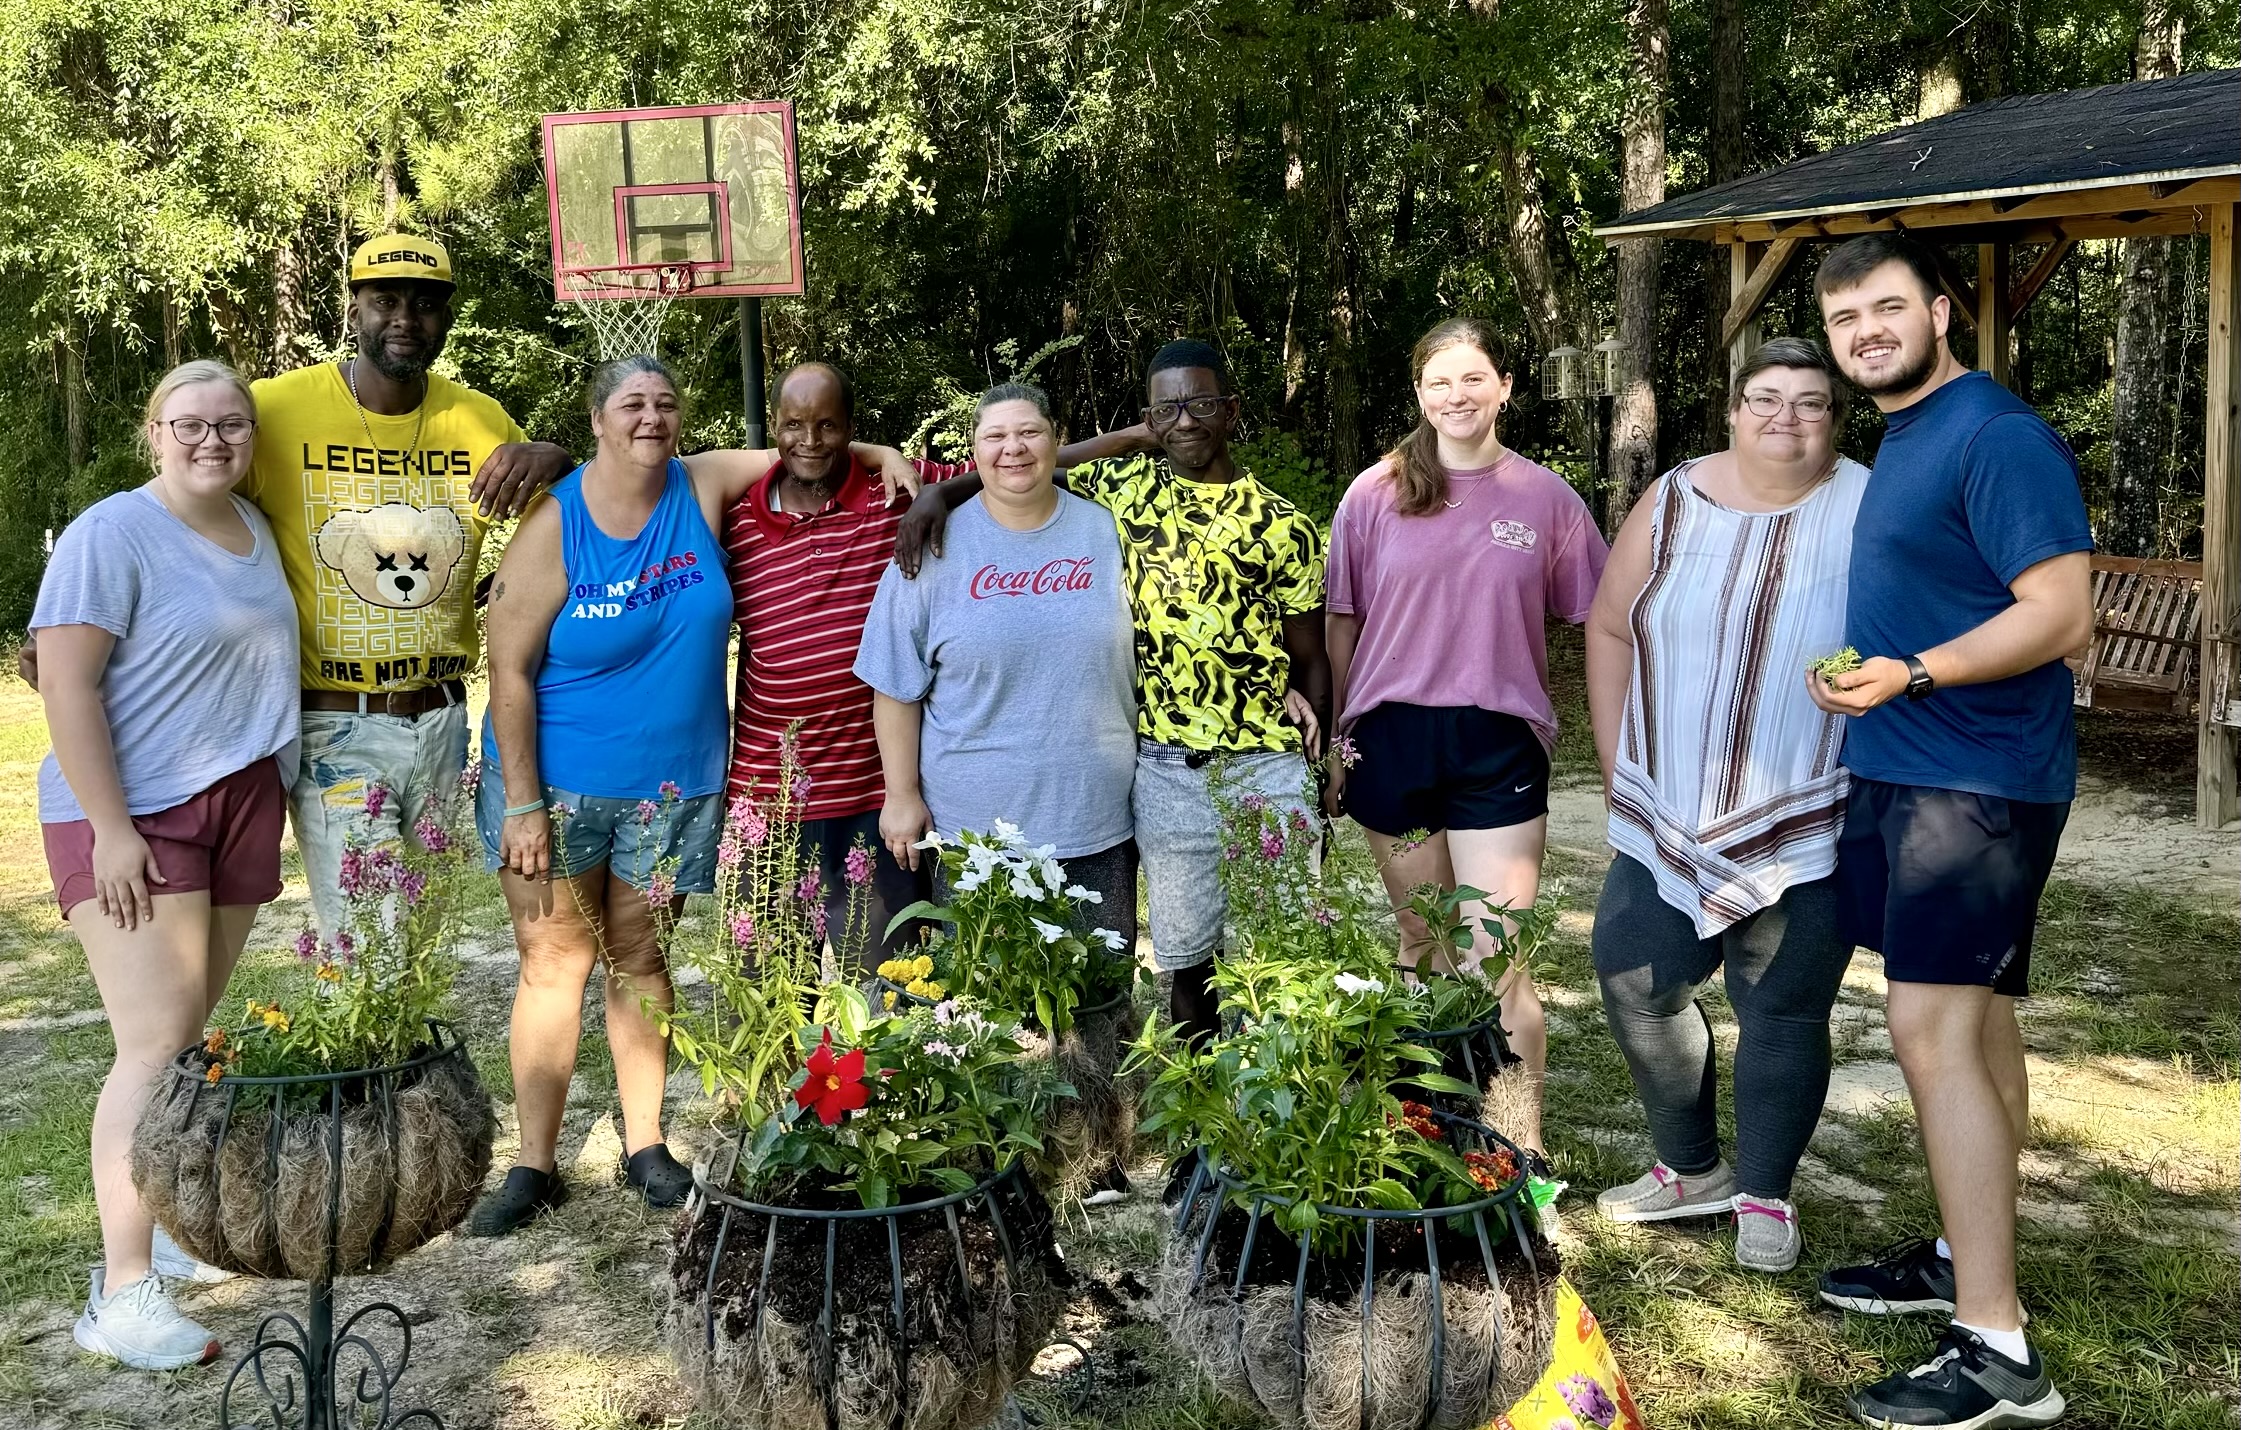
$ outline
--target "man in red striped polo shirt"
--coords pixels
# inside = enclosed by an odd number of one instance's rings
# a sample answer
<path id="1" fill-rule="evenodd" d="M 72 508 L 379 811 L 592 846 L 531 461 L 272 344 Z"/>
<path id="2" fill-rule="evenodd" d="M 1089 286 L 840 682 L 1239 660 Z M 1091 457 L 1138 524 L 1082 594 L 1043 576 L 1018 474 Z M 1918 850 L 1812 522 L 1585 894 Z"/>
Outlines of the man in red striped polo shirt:
<path id="1" fill-rule="evenodd" d="M 892 913 L 928 895 L 927 874 L 901 868 L 884 849 L 876 827 L 885 789 L 872 724 L 872 692 L 851 673 L 866 618 L 906 506 L 887 507 L 878 472 L 850 454 L 854 430 L 853 390 L 845 374 L 821 362 L 791 368 L 779 385 L 774 437 L 780 461 L 727 512 L 724 535 L 741 637 L 729 793 L 737 796 L 751 780 L 769 789 L 779 777 L 781 739 L 797 724 L 797 757 L 809 780 L 800 838 L 819 849 L 827 925 L 836 943 L 844 934 L 847 853 L 860 843 L 869 851 L 872 875 L 867 961 L 876 963 L 913 933 L 904 929 L 891 942 L 883 936 Z M 968 468 L 918 461 L 920 479 L 937 482 Z"/>

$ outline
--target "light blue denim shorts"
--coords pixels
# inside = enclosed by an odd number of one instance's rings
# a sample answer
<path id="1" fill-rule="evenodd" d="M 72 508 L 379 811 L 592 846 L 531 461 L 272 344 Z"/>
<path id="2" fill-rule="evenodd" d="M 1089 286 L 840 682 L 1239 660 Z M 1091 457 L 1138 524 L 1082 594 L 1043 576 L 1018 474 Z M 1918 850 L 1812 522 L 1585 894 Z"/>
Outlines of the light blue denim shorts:
<path id="1" fill-rule="evenodd" d="M 1300 754 L 1288 752 L 1242 752 L 1212 758 L 1185 748 L 1140 740 L 1133 803 L 1137 845 L 1144 873 L 1155 965 L 1164 972 L 1193 967 L 1209 959 L 1221 946 L 1228 905 L 1219 879 L 1223 848 L 1219 817 L 1209 789 L 1213 758 L 1221 758 L 1233 797 L 1257 792 L 1283 811 L 1301 810 L 1314 822 L 1307 765 Z"/>
<path id="2" fill-rule="evenodd" d="M 669 801 L 647 801 L 582 795 L 547 784 L 542 793 L 553 823 L 555 873 L 571 878 L 604 865 L 632 887 L 644 890 L 663 861 L 671 862 L 678 893 L 712 893 L 722 821 L 723 792 Z M 504 781 L 495 770 L 487 770 L 477 792 L 476 821 L 488 872 L 502 868 L 499 840 L 504 808 Z"/>

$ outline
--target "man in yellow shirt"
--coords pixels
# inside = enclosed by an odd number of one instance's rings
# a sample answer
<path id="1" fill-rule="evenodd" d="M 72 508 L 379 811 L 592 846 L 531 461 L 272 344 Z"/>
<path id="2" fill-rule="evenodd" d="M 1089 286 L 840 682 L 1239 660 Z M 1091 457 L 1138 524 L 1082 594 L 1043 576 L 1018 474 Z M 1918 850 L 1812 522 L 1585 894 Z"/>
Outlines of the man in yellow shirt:
<path id="1" fill-rule="evenodd" d="M 349 840 L 381 844 L 409 836 L 431 799 L 455 784 L 468 747 L 465 678 L 480 654 L 473 595 L 484 536 L 570 467 L 569 455 L 553 443 L 533 443 L 494 400 L 432 372 L 454 319 L 452 262 L 442 246 L 425 238 L 386 234 L 361 245 L 351 258 L 349 319 L 356 355 L 255 382 L 258 426 L 253 467 L 240 489 L 269 520 L 299 615 L 303 702 L 302 755 L 289 798 L 318 924 L 330 936 L 347 926 L 338 870 Z"/>

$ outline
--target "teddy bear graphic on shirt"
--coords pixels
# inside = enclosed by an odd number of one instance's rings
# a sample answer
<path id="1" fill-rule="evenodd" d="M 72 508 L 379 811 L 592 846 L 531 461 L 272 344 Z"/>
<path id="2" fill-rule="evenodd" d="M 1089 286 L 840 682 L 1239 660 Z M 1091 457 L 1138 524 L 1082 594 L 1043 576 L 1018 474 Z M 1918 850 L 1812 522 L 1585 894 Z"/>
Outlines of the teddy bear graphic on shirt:
<path id="1" fill-rule="evenodd" d="M 393 502 L 367 509 L 338 511 L 322 524 L 315 537 L 319 562 L 342 575 L 352 593 L 371 605 L 411 611 L 434 604 L 446 590 L 465 549 L 465 533 L 457 514 L 448 507 L 419 508 L 403 502 Z"/>

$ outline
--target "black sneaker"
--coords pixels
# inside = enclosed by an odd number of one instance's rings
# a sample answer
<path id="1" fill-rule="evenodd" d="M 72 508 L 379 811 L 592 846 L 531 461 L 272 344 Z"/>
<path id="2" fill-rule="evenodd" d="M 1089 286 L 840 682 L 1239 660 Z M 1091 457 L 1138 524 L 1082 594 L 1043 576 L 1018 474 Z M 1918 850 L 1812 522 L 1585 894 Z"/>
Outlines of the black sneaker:
<path id="1" fill-rule="evenodd" d="M 630 1156 L 623 1164 L 622 1179 L 626 1185 L 638 1190 L 648 1206 L 657 1209 L 670 1209 L 682 1205 L 694 1189 L 692 1172 L 673 1157 L 665 1143 L 656 1143 Z"/>
<path id="2" fill-rule="evenodd" d="M 1893 1427 L 1937 1427 L 1941 1430 L 1999 1430 L 2003 1427 L 2033 1427 L 2053 1424 L 2065 1410 L 2064 1398 L 2052 1384 L 2039 1353 L 2031 1349 L 2025 1362 L 2011 1360 L 1965 1329 L 1949 1325 L 1930 1360 L 1908 1371 L 1896 1373 L 1850 1396 L 1850 1410 L 1863 1424 L 1883 1430 Z"/>
<path id="3" fill-rule="evenodd" d="M 507 1235 L 542 1214 L 556 1209 L 567 1201 L 570 1189 L 557 1173 L 517 1165 L 510 1169 L 501 1187 L 479 1199 L 464 1228 L 465 1235 L 476 1237 L 497 1237 Z"/>
<path id="4" fill-rule="evenodd" d="M 1824 1302 L 1840 1308 L 1873 1315 L 1895 1315 L 1954 1311 L 1955 1281 L 1952 1261 L 1937 1254 L 1934 1239 L 1916 1239 L 1889 1246 L 1865 1264 L 1831 1269 L 1819 1277 L 1819 1295 Z"/>

